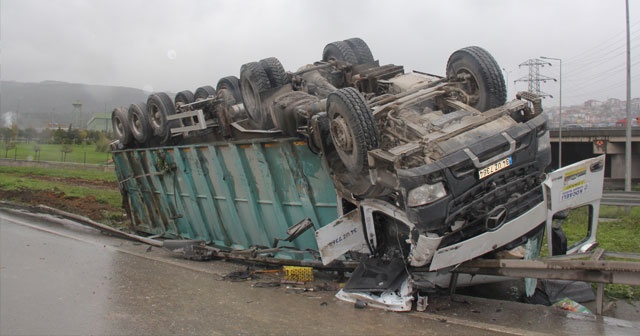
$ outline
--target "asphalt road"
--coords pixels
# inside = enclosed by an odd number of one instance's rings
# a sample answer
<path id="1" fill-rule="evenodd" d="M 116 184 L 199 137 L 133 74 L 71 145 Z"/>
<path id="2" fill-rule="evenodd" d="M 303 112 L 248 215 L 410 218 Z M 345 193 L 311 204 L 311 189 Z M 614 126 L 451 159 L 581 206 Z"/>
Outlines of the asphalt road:
<path id="1" fill-rule="evenodd" d="M 481 335 L 589 334 L 624 335 L 638 333 L 638 323 L 596 317 L 578 318 L 546 307 L 468 298 L 454 301 L 447 299 L 431 306 L 426 313 L 396 313 L 373 309 L 355 309 L 353 305 L 334 299 L 335 291 L 308 292 L 292 291 L 282 287 L 260 288 L 252 286 L 255 282 L 230 282 L 221 278 L 233 270 L 242 270 L 247 266 L 223 261 L 196 262 L 179 259 L 162 250 L 111 237 L 71 222 L 44 216 L 35 218 L 0 209 L 0 334 L 5 335 L 244 335 Z"/>

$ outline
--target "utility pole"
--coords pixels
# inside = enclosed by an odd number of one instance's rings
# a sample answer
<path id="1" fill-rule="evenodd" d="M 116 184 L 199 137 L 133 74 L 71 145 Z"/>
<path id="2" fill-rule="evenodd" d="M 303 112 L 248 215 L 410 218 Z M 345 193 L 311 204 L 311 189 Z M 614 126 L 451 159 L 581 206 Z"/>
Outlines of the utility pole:
<path id="1" fill-rule="evenodd" d="M 542 56 L 539 58 L 545 59 L 559 61 L 559 132 L 558 155 L 558 168 L 562 168 L 562 130 L 563 126 L 562 119 L 562 59 Z"/>
<path id="2" fill-rule="evenodd" d="M 631 192 L 632 170 L 632 163 L 631 120 L 631 74 L 630 70 L 631 66 L 630 55 L 630 36 L 629 13 L 629 0 L 626 0 L 626 59 L 627 65 L 626 90 L 627 88 L 626 97 L 626 132 L 625 155 L 625 168 L 626 172 L 625 177 L 625 192 Z"/>

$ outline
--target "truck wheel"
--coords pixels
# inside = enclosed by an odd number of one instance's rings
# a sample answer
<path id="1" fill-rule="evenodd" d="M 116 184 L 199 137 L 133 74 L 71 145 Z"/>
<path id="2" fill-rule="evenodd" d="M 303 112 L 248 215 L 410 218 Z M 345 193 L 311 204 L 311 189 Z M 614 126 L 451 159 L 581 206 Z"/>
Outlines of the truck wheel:
<path id="1" fill-rule="evenodd" d="M 358 59 L 355 52 L 347 42 L 343 41 L 336 41 L 326 45 L 323 51 L 322 58 L 323 61 L 335 60 L 339 61 L 343 61 L 352 64 L 358 64 Z"/>
<path id="2" fill-rule="evenodd" d="M 367 167 L 367 152 L 379 146 L 379 134 L 375 124 L 374 118 L 362 95 L 354 88 L 342 88 L 330 94 L 327 100 L 327 111 L 329 118 L 330 133 L 333 143 L 340 158 L 349 172 L 356 174 L 362 173 Z"/>
<path id="3" fill-rule="evenodd" d="M 175 98 L 174 99 L 174 104 L 176 109 L 176 113 L 181 113 L 181 111 L 180 106 L 193 103 L 195 100 L 194 93 L 188 90 L 184 90 L 176 94 Z M 193 123 L 191 119 L 187 118 L 182 120 L 182 123 L 186 126 L 191 126 Z"/>
<path id="4" fill-rule="evenodd" d="M 194 93 L 194 102 L 197 102 L 201 100 L 207 99 L 212 96 L 216 96 L 216 90 L 212 86 L 206 85 L 208 86 L 203 86 L 196 89 Z M 206 102 L 199 104 L 195 105 L 195 109 L 202 109 L 205 116 L 205 119 L 209 118 L 213 118 L 214 114 L 213 108 L 211 102 Z M 199 121 L 197 117 L 193 117 L 194 122 L 198 123 Z"/>
<path id="5" fill-rule="evenodd" d="M 344 41 L 350 46 L 354 53 L 359 64 L 369 63 L 374 62 L 374 58 L 370 49 L 366 43 L 360 38 L 351 38 Z"/>
<path id="6" fill-rule="evenodd" d="M 476 46 L 461 49 L 453 53 L 448 60 L 446 74 L 448 79 L 453 79 L 460 75 L 470 75 L 463 85 L 463 89 L 469 97 L 468 104 L 481 111 L 485 111 L 503 105 L 506 101 L 506 86 L 500 68 L 495 60 L 488 51 Z"/>
<path id="7" fill-rule="evenodd" d="M 256 62 L 252 62 L 242 65 L 241 69 L 240 84 L 242 96 L 245 108 L 254 126 L 260 129 L 265 130 L 273 128 L 273 123 L 270 117 L 267 106 L 263 105 L 261 94 L 271 89 L 271 83 L 267 73 L 260 63 Z"/>
<path id="8" fill-rule="evenodd" d="M 276 57 L 270 57 L 260 60 L 259 63 L 265 71 L 268 77 L 271 84 L 271 88 L 275 89 L 287 84 L 291 81 L 281 63 Z"/>
<path id="9" fill-rule="evenodd" d="M 129 145 L 133 139 L 131 127 L 131 123 L 130 123 L 127 115 L 127 111 L 121 107 L 116 107 L 112 112 L 111 121 L 112 119 L 112 126 L 115 134 L 120 143 L 125 147 Z"/>
<path id="10" fill-rule="evenodd" d="M 211 86 L 206 85 L 208 86 L 198 87 L 194 93 L 194 102 L 205 99 L 209 98 L 211 96 L 215 96 L 216 92 L 216 90 Z"/>
<path id="11" fill-rule="evenodd" d="M 184 105 L 192 103 L 196 100 L 195 99 L 194 93 L 188 90 L 184 90 L 176 94 L 175 98 L 174 99 L 174 103 L 177 109 L 180 105 Z"/>
<path id="12" fill-rule="evenodd" d="M 234 76 L 228 76 L 219 80 L 217 84 L 216 89 L 218 91 L 225 89 L 229 90 L 235 100 L 235 104 L 239 104 L 242 103 L 242 95 L 240 89 L 240 83 L 238 78 Z"/>
<path id="13" fill-rule="evenodd" d="M 128 115 L 129 123 L 131 126 L 132 135 L 137 142 L 141 144 L 146 144 L 150 139 L 152 130 L 148 119 L 146 110 L 147 110 L 146 104 L 143 102 L 131 104 L 128 110 Z"/>
<path id="14" fill-rule="evenodd" d="M 170 97 L 165 93 L 161 92 L 150 95 L 147 101 L 147 115 L 153 132 L 156 137 L 162 140 L 161 143 L 165 143 L 171 135 L 170 129 L 178 126 L 176 120 L 169 122 L 166 116 L 175 114 L 175 107 Z"/>
<path id="15" fill-rule="evenodd" d="M 368 174 L 355 174 L 348 171 L 332 143 L 330 132 L 330 124 L 328 116 L 326 112 L 321 112 L 316 114 L 311 118 L 310 125 L 312 132 L 308 140 L 310 149 L 315 153 L 322 153 L 330 170 L 331 175 L 337 190 L 344 191 L 358 197 L 376 197 L 388 194 L 392 191 L 378 185 L 372 185 Z"/>

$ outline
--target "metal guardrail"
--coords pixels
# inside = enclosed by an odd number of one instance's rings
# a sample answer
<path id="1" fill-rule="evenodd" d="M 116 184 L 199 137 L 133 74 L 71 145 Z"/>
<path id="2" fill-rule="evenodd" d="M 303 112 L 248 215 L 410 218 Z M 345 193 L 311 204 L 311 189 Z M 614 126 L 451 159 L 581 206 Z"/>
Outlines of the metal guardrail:
<path id="1" fill-rule="evenodd" d="M 626 206 L 640 206 L 640 192 L 607 192 L 603 194 L 601 201 L 601 205 Z"/>
<path id="2" fill-rule="evenodd" d="M 457 281 L 457 273 L 494 275 L 512 277 L 529 277 L 541 279 L 552 279 L 582 281 L 597 283 L 596 301 L 596 314 L 601 315 L 603 311 L 604 284 L 622 284 L 636 286 L 640 285 L 640 254 L 607 252 L 600 247 L 591 252 L 529 260 L 513 259 L 477 259 L 462 263 L 451 272 L 454 272 L 451 282 L 450 289 L 454 294 Z M 616 260 L 603 260 L 606 258 L 613 258 Z"/>

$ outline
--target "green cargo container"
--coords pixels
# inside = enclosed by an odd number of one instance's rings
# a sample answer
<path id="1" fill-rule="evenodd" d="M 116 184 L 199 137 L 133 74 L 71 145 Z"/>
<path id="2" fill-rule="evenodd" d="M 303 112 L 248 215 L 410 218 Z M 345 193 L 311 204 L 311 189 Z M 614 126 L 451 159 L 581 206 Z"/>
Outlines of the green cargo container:
<path id="1" fill-rule="evenodd" d="M 168 238 L 202 240 L 214 246 L 234 250 L 243 250 L 252 247 L 271 247 L 275 239 L 286 238 L 288 228 L 307 218 L 312 221 L 316 229 L 337 219 L 336 194 L 333 183 L 319 156 L 310 151 L 306 142 L 295 139 L 270 139 L 239 142 L 223 142 L 183 146 L 120 150 L 113 153 L 117 175 L 130 216 L 133 228 L 137 231 Z M 291 247 L 291 251 L 308 249 L 316 251 L 317 246 L 312 229 L 291 242 L 282 242 L 279 246 Z M 278 258 L 293 258 L 301 254 L 278 253 Z"/>

